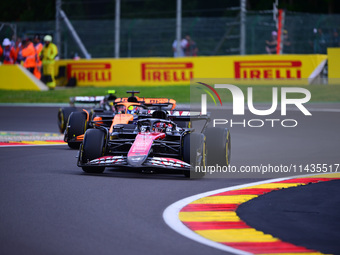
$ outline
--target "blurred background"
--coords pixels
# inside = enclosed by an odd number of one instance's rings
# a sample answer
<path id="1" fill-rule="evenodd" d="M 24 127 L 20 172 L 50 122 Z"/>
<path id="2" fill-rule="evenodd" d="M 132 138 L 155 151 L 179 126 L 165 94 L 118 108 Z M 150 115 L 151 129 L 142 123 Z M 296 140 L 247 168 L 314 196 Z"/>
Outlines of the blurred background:
<path id="1" fill-rule="evenodd" d="M 19 38 L 32 37 L 37 34 L 42 35 L 51 34 L 55 42 L 56 34 L 56 21 L 58 21 L 60 34 L 59 57 L 64 58 L 85 57 L 78 45 L 64 19 L 69 20 L 84 46 L 92 58 L 109 58 L 115 56 L 115 0 L 15 0 L 13 1 L 2 1 L 0 7 L 0 39 L 7 37 L 15 40 Z M 182 0 L 182 36 L 189 35 L 197 44 L 199 56 L 224 55 L 240 55 L 240 40 L 245 39 L 245 54 L 266 54 L 265 47 L 265 40 L 270 40 L 272 31 L 276 30 L 274 1 L 262 0 L 223 0 L 212 0 L 208 1 L 196 0 Z M 169 1 L 149 0 L 120 0 L 120 43 L 119 56 L 123 58 L 128 57 L 173 57 L 172 44 L 176 36 L 176 0 Z M 314 53 L 326 54 L 327 47 L 339 47 L 340 13 L 340 1 L 332 0 L 281 0 L 277 2 L 277 7 L 285 10 L 285 20 L 284 29 L 291 42 L 289 50 L 283 53 L 307 54 Z M 244 39 L 240 33 L 242 11 L 245 16 L 244 23 L 246 31 Z M 58 15 L 57 9 L 63 11 L 65 18 Z M 245 3 L 245 9 L 240 8 L 241 2 Z"/>

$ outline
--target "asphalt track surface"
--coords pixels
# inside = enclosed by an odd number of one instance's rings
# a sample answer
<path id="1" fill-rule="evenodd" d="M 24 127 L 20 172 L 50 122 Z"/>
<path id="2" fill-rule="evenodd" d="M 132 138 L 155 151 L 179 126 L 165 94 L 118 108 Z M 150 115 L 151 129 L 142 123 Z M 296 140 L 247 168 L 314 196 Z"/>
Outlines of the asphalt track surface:
<path id="1" fill-rule="evenodd" d="M 273 191 L 240 205 L 237 211 L 239 216 L 250 226 L 265 233 L 270 233 L 274 236 L 280 236 L 280 240 L 310 249 L 320 251 L 326 254 L 340 254 L 340 247 L 339 243 L 340 237 L 340 179 L 327 182 L 323 182 L 304 186 L 294 187 L 284 190 Z M 281 201 L 278 203 L 273 203 L 273 201 Z"/>
<path id="2" fill-rule="evenodd" d="M 254 176 L 245 175 L 240 178 L 226 178 L 226 174 L 210 176 L 199 180 L 188 180 L 181 176 L 128 173 L 108 169 L 101 175 L 86 175 L 76 165 L 77 151 L 69 149 L 65 144 L 60 146 L 0 147 L 1 176 L 0 181 L 0 254 L 226 254 L 225 252 L 209 247 L 186 238 L 173 231 L 163 222 L 162 213 L 167 206 L 185 197 L 212 190 L 261 180 L 265 178 L 258 174 Z M 284 164 L 339 163 L 339 151 L 340 137 L 339 133 L 340 117 L 339 111 L 333 112 L 316 110 L 310 118 L 297 111 L 289 111 L 287 118 L 294 118 L 300 122 L 296 128 L 271 127 L 267 125 L 261 128 L 245 128 L 237 126 L 231 128 L 232 140 L 232 164 L 236 166 L 246 165 L 269 164 L 277 165 Z M 58 132 L 56 116 L 57 107 L 29 107 L 0 107 L 1 124 L 0 131 Z M 278 230 L 258 221 L 259 225 L 277 233 L 290 235 L 286 228 Z M 323 231 L 334 237 L 340 231 L 323 224 Z M 340 109 L 338 105 L 315 105 L 317 109 L 325 108 Z M 230 118 L 231 110 L 218 113 L 218 118 Z M 324 196 L 324 193 L 314 192 L 313 197 Z M 314 229 L 306 225 L 306 235 Z M 270 202 L 278 204 L 278 197 Z M 277 221 L 284 221 L 284 218 L 277 217 Z M 243 118 L 255 118 L 248 114 Z M 315 207 L 307 209 L 313 211 Z"/>

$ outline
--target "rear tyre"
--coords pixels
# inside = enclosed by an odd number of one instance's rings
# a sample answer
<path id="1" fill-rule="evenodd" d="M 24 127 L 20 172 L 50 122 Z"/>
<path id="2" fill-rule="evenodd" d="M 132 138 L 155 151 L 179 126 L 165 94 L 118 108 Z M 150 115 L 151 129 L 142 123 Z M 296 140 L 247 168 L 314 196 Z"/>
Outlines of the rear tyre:
<path id="1" fill-rule="evenodd" d="M 100 157 L 104 155 L 105 151 L 106 132 L 105 134 L 105 132 L 99 129 L 90 129 L 85 132 L 83 143 L 81 147 L 81 151 L 80 155 L 82 163 L 86 163 L 92 160 Z M 105 167 L 101 166 L 83 166 L 82 168 L 84 172 L 89 173 L 102 173 L 105 169 Z"/>
<path id="2" fill-rule="evenodd" d="M 76 112 L 77 110 L 77 108 L 75 107 L 62 107 L 64 108 L 60 108 L 58 112 L 58 127 L 60 131 L 60 133 L 64 133 L 65 129 L 66 129 L 66 125 L 69 117 L 72 112 Z"/>
<path id="3" fill-rule="evenodd" d="M 208 165 L 214 165 L 227 166 L 230 164 L 231 154 L 231 138 L 229 129 L 225 128 L 207 128 L 206 133 L 207 156 L 207 161 Z"/>
<path id="4" fill-rule="evenodd" d="M 206 145 L 205 138 L 204 134 L 198 133 L 189 133 L 183 137 L 183 161 L 192 165 L 193 169 L 189 171 L 184 173 L 185 176 L 189 178 L 201 178 L 205 175 L 206 157 Z"/>
<path id="5" fill-rule="evenodd" d="M 69 118 L 65 135 L 65 137 L 69 147 L 73 149 L 79 149 L 79 147 L 81 143 L 81 141 L 73 141 L 75 140 L 77 136 L 82 135 L 85 133 L 87 126 L 87 114 L 84 112 L 72 112 Z"/>

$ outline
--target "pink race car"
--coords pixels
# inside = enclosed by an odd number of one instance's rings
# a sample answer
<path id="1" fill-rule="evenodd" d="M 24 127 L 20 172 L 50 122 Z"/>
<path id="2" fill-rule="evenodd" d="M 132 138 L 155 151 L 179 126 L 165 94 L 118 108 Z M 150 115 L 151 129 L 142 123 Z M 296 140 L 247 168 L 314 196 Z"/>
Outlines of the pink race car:
<path id="1" fill-rule="evenodd" d="M 132 168 L 139 170 L 148 172 L 169 173 L 178 173 L 183 174 L 187 177 L 202 177 L 204 173 L 195 171 L 196 166 L 201 167 L 206 165 L 206 157 L 209 147 L 219 149 L 221 164 L 228 165 L 230 161 L 230 134 L 228 130 L 207 128 L 207 124 L 210 120 L 209 115 L 193 114 L 187 111 L 168 111 L 160 109 L 156 110 L 149 110 L 147 114 L 141 115 L 139 120 L 134 124 L 117 124 L 111 129 L 101 126 L 86 131 L 82 145 L 80 147 L 77 165 L 82 168 L 85 173 L 102 173 L 106 167 Z M 194 129 L 186 127 L 181 127 L 177 124 L 183 121 L 190 122 L 200 120 L 204 122 L 201 132 L 194 132 Z M 209 145 L 206 141 L 210 141 L 214 144 Z"/>

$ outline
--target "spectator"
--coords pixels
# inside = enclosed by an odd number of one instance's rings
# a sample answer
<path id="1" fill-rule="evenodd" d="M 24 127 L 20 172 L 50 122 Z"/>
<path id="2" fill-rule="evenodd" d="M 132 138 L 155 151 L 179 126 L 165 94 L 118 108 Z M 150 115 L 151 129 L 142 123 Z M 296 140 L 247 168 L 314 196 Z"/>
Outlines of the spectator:
<path id="1" fill-rule="evenodd" d="M 314 32 L 314 41 L 313 45 L 314 53 L 318 53 L 325 54 L 327 53 L 327 42 L 326 37 L 324 34 L 322 29 L 320 28 L 316 29 L 315 27 Z"/>
<path id="2" fill-rule="evenodd" d="M 47 34 L 44 38 L 44 43 L 45 43 L 41 52 L 40 53 L 40 58 L 42 61 L 43 79 L 46 84 L 50 89 L 54 89 L 56 85 L 54 74 L 55 58 L 56 58 L 58 54 L 58 50 L 56 45 L 52 43 L 52 36 L 48 35 Z"/>
<path id="3" fill-rule="evenodd" d="M 79 60 L 80 58 L 79 54 L 77 52 L 73 54 L 73 60 Z"/>
<path id="4" fill-rule="evenodd" d="M 338 32 L 337 29 L 334 29 L 332 34 L 331 41 L 331 45 L 329 46 L 334 47 L 340 47 L 340 37 Z"/>
<path id="5" fill-rule="evenodd" d="M 288 34 L 288 32 L 289 31 L 285 30 L 283 32 L 283 53 L 289 54 L 292 53 L 291 47 L 291 43 L 292 44 Z"/>
<path id="6" fill-rule="evenodd" d="M 16 35 L 13 35 L 12 38 L 11 42 L 11 46 L 15 48 L 16 40 Z"/>
<path id="7" fill-rule="evenodd" d="M 268 54 L 275 54 L 277 50 L 277 33 L 276 31 L 272 31 L 271 35 L 271 39 L 270 41 L 268 40 L 265 41 L 266 45 L 265 49 Z"/>
<path id="8" fill-rule="evenodd" d="M 3 64 L 15 64 L 17 56 L 15 50 L 11 45 L 11 41 L 7 38 L 6 37 L 3 41 L 3 47 L 1 55 L 3 55 Z"/>
<path id="9" fill-rule="evenodd" d="M 188 42 L 185 38 L 183 38 L 180 43 L 180 52 L 178 56 L 177 53 L 177 40 L 174 41 L 172 45 L 173 50 L 174 54 L 174 57 L 181 57 L 185 56 L 184 51 L 184 50 L 187 46 Z"/>
<path id="10" fill-rule="evenodd" d="M 188 42 L 186 47 L 185 48 L 185 55 L 188 56 L 197 56 L 198 50 L 195 40 L 194 42 L 188 34 L 185 38 L 187 41 Z"/>
<path id="11" fill-rule="evenodd" d="M 23 66 L 27 69 L 33 74 L 37 64 L 36 62 L 37 54 L 36 56 L 36 51 L 33 44 L 29 38 L 26 38 L 23 42 L 23 46 L 21 52 L 21 54 L 24 59 L 24 61 Z"/>
<path id="12" fill-rule="evenodd" d="M 38 56 L 39 56 L 41 51 L 42 51 L 43 46 L 41 42 L 40 41 L 40 37 L 39 35 L 35 35 L 33 41 L 37 56 L 36 60 L 37 62 L 37 67 L 34 72 L 35 76 L 40 80 L 41 79 L 42 63 L 42 62 Z"/>
<path id="13" fill-rule="evenodd" d="M 17 58 L 16 62 L 17 64 L 21 64 L 21 61 L 22 63 L 24 59 L 23 58 L 21 52 L 22 54 L 22 47 L 23 49 L 22 41 L 20 37 L 18 37 L 15 43 L 15 47 Z"/>

